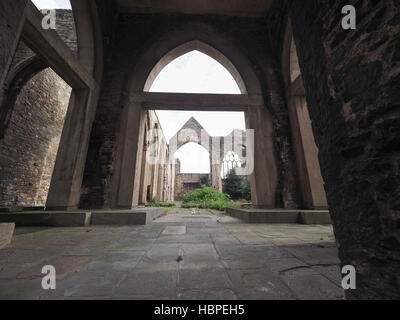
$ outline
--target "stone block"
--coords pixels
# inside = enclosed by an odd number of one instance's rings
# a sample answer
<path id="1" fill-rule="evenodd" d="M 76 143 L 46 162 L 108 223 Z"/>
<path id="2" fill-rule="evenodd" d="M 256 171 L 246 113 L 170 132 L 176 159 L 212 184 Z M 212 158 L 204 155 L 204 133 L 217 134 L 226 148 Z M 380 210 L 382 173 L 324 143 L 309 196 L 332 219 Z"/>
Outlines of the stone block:
<path id="1" fill-rule="evenodd" d="M 275 209 L 254 209 L 234 208 L 232 209 L 228 209 L 228 214 L 233 217 L 239 219 L 248 223 L 260 224 L 264 223 L 271 224 L 275 223 L 282 224 L 293 224 L 298 223 L 310 225 L 316 225 L 331 224 L 330 214 L 328 210 L 297 210 Z"/>
<path id="2" fill-rule="evenodd" d="M 13 223 L 0 223 L 0 249 L 2 249 L 4 248 L 11 243 L 11 242 L 15 227 L 15 224 Z"/>
<path id="3" fill-rule="evenodd" d="M 91 223 L 93 225 L 143 225 L 148 224 L 159 217 L 164 214 L 164 208 L 140 208 L 142 209 L 124 210 L 108 210 L 94 211 L 92 212 Z"/>
<path id="4" fill-rule="evenodd" d="M 293 224 L 298 222 L 298 211 L 294 210 L 283 210 L 275 209 L 277 210 L 263 209 L 228 209 L 228 213 L 233 217 L 237 218 L 244 221 L 248 223 L 286 223 Z"/>
<path id="5" fill-rule="evenodd" d="M 331 220 L 330 216 L 329 211 L 325 210 L 321 211 L 304 211 L 300 212 L 300 221 L 302 224 L 313 225 L 318 225 L 331 224 Z"/>
<path id="6" fill-rule="evenodd" d="M 39 226 L 62 227 L 68 227 L 85 226 L 89 225 L 90 221 L 90 212 L 83 212 L 85 211 L 77 212 L 50 212 L 31 211 L 33 212 L 13 213 L 5 213 L 0 214 L 0 222 L 15 223 L 16 226 Z"/>

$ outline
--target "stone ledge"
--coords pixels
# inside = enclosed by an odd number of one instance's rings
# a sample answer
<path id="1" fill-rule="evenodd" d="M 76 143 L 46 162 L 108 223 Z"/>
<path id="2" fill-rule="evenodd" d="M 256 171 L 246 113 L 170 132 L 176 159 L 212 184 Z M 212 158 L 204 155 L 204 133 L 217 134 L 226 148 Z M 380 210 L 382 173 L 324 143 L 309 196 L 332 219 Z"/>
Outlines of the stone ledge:
<path id="1" fill-rule="evenodd" d="M 11 243 L 11 242 L 15 227 L 15 224 L 13 223 L 0 223 L 0 249 L 2 249 L 4 248 Z"/>
<path id="2" fill-rule="evenodd" d="M 261 223 L 270 224 L 278 223 L 287 224 L 307 224 L 311 225 L 316 224 L 331 224 L 330 214 L 328 210 L 296 210 L 274 209 L 247 209 L 231 208 L 226 211 L 232 217 L 237 218 L 245 222 L 253 224 Z"/>
<path id="3" fill-rule="evenodd" d="M 328 210 L 317 210 L 313 211 L 302 211 L 299 213 L 300 223 L 309 225 L 313 225 L 317 224 L 319 225 L 328 224 L 332 224 L 330 215 Z"/>
<path id="4" fill-rule="evenodd" d="M 139 209 L 125 210 L 105 210 L 93 211 L 91 215 L 91 224 L 94 225 L 144 225 L 150 223 L 164 214 L 164 208 L 137 208 Z"/>
<path id="5" fill-rule="evenodd" d="M 87 211 L 24 211 L 4 213 L 0 213 L 0 223 L 15 223 L 16 226 L 35 226 L 58 227 L 72 227 L 94 225 L 142 225 L 150 223 L 164 214 L 164 208 L 146 208 L 127 210 L 109 210 Z"/>
<path id="6" fill-rule="evenodd" d="M 71 212 L 45 212 L 37 211 L 27 212 L 25 211 L 21 213 L 17 212 L 17 213 L 0 214 L 0 222 L 13 222 L 17 226 L 39 226 L 62 227 L 68 227 L 85 226 L 89 225 L 90 221 L 90 212 L 81 211 Z"/>

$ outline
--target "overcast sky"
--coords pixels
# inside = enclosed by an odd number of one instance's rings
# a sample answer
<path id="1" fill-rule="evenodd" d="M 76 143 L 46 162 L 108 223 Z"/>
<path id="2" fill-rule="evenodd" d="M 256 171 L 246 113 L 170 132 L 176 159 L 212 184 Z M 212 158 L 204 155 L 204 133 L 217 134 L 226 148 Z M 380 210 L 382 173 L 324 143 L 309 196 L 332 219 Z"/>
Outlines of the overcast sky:
<path id="1" fill-rule="evenodd" d="M 223 66 L 213 59 L 206 55 L 198 51 L 192 51 L 174 60 L 163 69 L 158 76 L 149 91 L 156 92 L 210 93 L 241 94 L 237 84 L 229 72 Z M 205 129 L 213 136 L 224 136 L 230 133 L 235 129 L 245 129 L 244 113 L 240 112 L 204 112 L 182 111 L 156 111 L 165 135 L 168 141 L 186 122 L 193 115 Z M 205 149 L 195 143 L 185 145 L 176 152 L 175 156 L 181 160 L 181 171 L 185 173 L 209 173 L 209 154 Z"/>
<path id="2" fill-rule="evenodd" d="M 68 0 L 32 0 L 33 3 L 40 9 L 71 9 L 70 1 Z"/>

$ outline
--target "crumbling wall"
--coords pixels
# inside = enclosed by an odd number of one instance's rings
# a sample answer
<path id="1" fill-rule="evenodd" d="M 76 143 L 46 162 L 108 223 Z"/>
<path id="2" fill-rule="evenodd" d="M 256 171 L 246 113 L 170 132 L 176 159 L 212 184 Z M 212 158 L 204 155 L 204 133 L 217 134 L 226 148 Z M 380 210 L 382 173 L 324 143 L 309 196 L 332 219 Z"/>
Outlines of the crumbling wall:
<path id="1" fill-rule="evenodd" d="M 184 174 L 180 173 L 176 173 L 175 178 L 175 197 L 174 195 L 175 200 L 182 200 L 184 195 L 190 191 L 199 188 L 203 185 L 210 185 L 211 179 L 210 174 L 204 174 L 188 173 Z"/>

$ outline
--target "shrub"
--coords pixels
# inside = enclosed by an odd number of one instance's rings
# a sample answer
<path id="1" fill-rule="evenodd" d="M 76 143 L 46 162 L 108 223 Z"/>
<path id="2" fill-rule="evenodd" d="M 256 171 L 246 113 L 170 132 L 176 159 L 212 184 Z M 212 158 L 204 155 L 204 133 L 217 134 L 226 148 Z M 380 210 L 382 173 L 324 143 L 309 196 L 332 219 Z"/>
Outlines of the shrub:
<path id="1" fill-rule="evenodd" d="M 241 188 L 241 198 L 248 201 L 251 201 L 251 190 L 250 181 L 246 181 L 242 183 Z"/>
<path id="2" fill-rule="evenodd" d="M 227 176 L 224 180 L 223 184 L 223 188 L 224 192 L 230 195 L 231 199 L 235 200 L 244 199 L 248 201 L 252 200 L 251 199 L 251 191 L 250 182 L 245 179 L 244 180 L 242 176 L 237 175 L 234 167 L 233 169 L 231 169 Z"/>
<path id="3" fill-rule="evenodd" d="M 205 202 L 216 201 L 220 200 L 225 201 L 229 201 L 230 199 L 229 195 L 227 194 L 222 193 L 214 188 L 203 185 L 201 188 L 194 190 L 189 192 L 183 196 L 183 202 L 185 203 L 190 202 L 194 202 L 198 203 Z"/>
<path id="4" fill-rule="evenodd" d="M 223 189 L 225 193 L 229 194 L 232 199 L 237 200 L 241 198 L 242 196 L 241 188 L 242 184 L 242 177 L 237 175 L 235 170 L 234 168 L 229 171 L 229 172 L 224 181 L 223 185 Z"/>
<path id="5" fill-rule="evenodd" d="M 231 200 L 229 195 L 221 192 L 211 187 L 203 185 L 201 188 L 191 191 L 184 195 L 182 205 L 183 208 L 194 208 L 213 209 L 221 211 L 226 211 L 227 208 L 235 207 L 237 205 Z"/>

